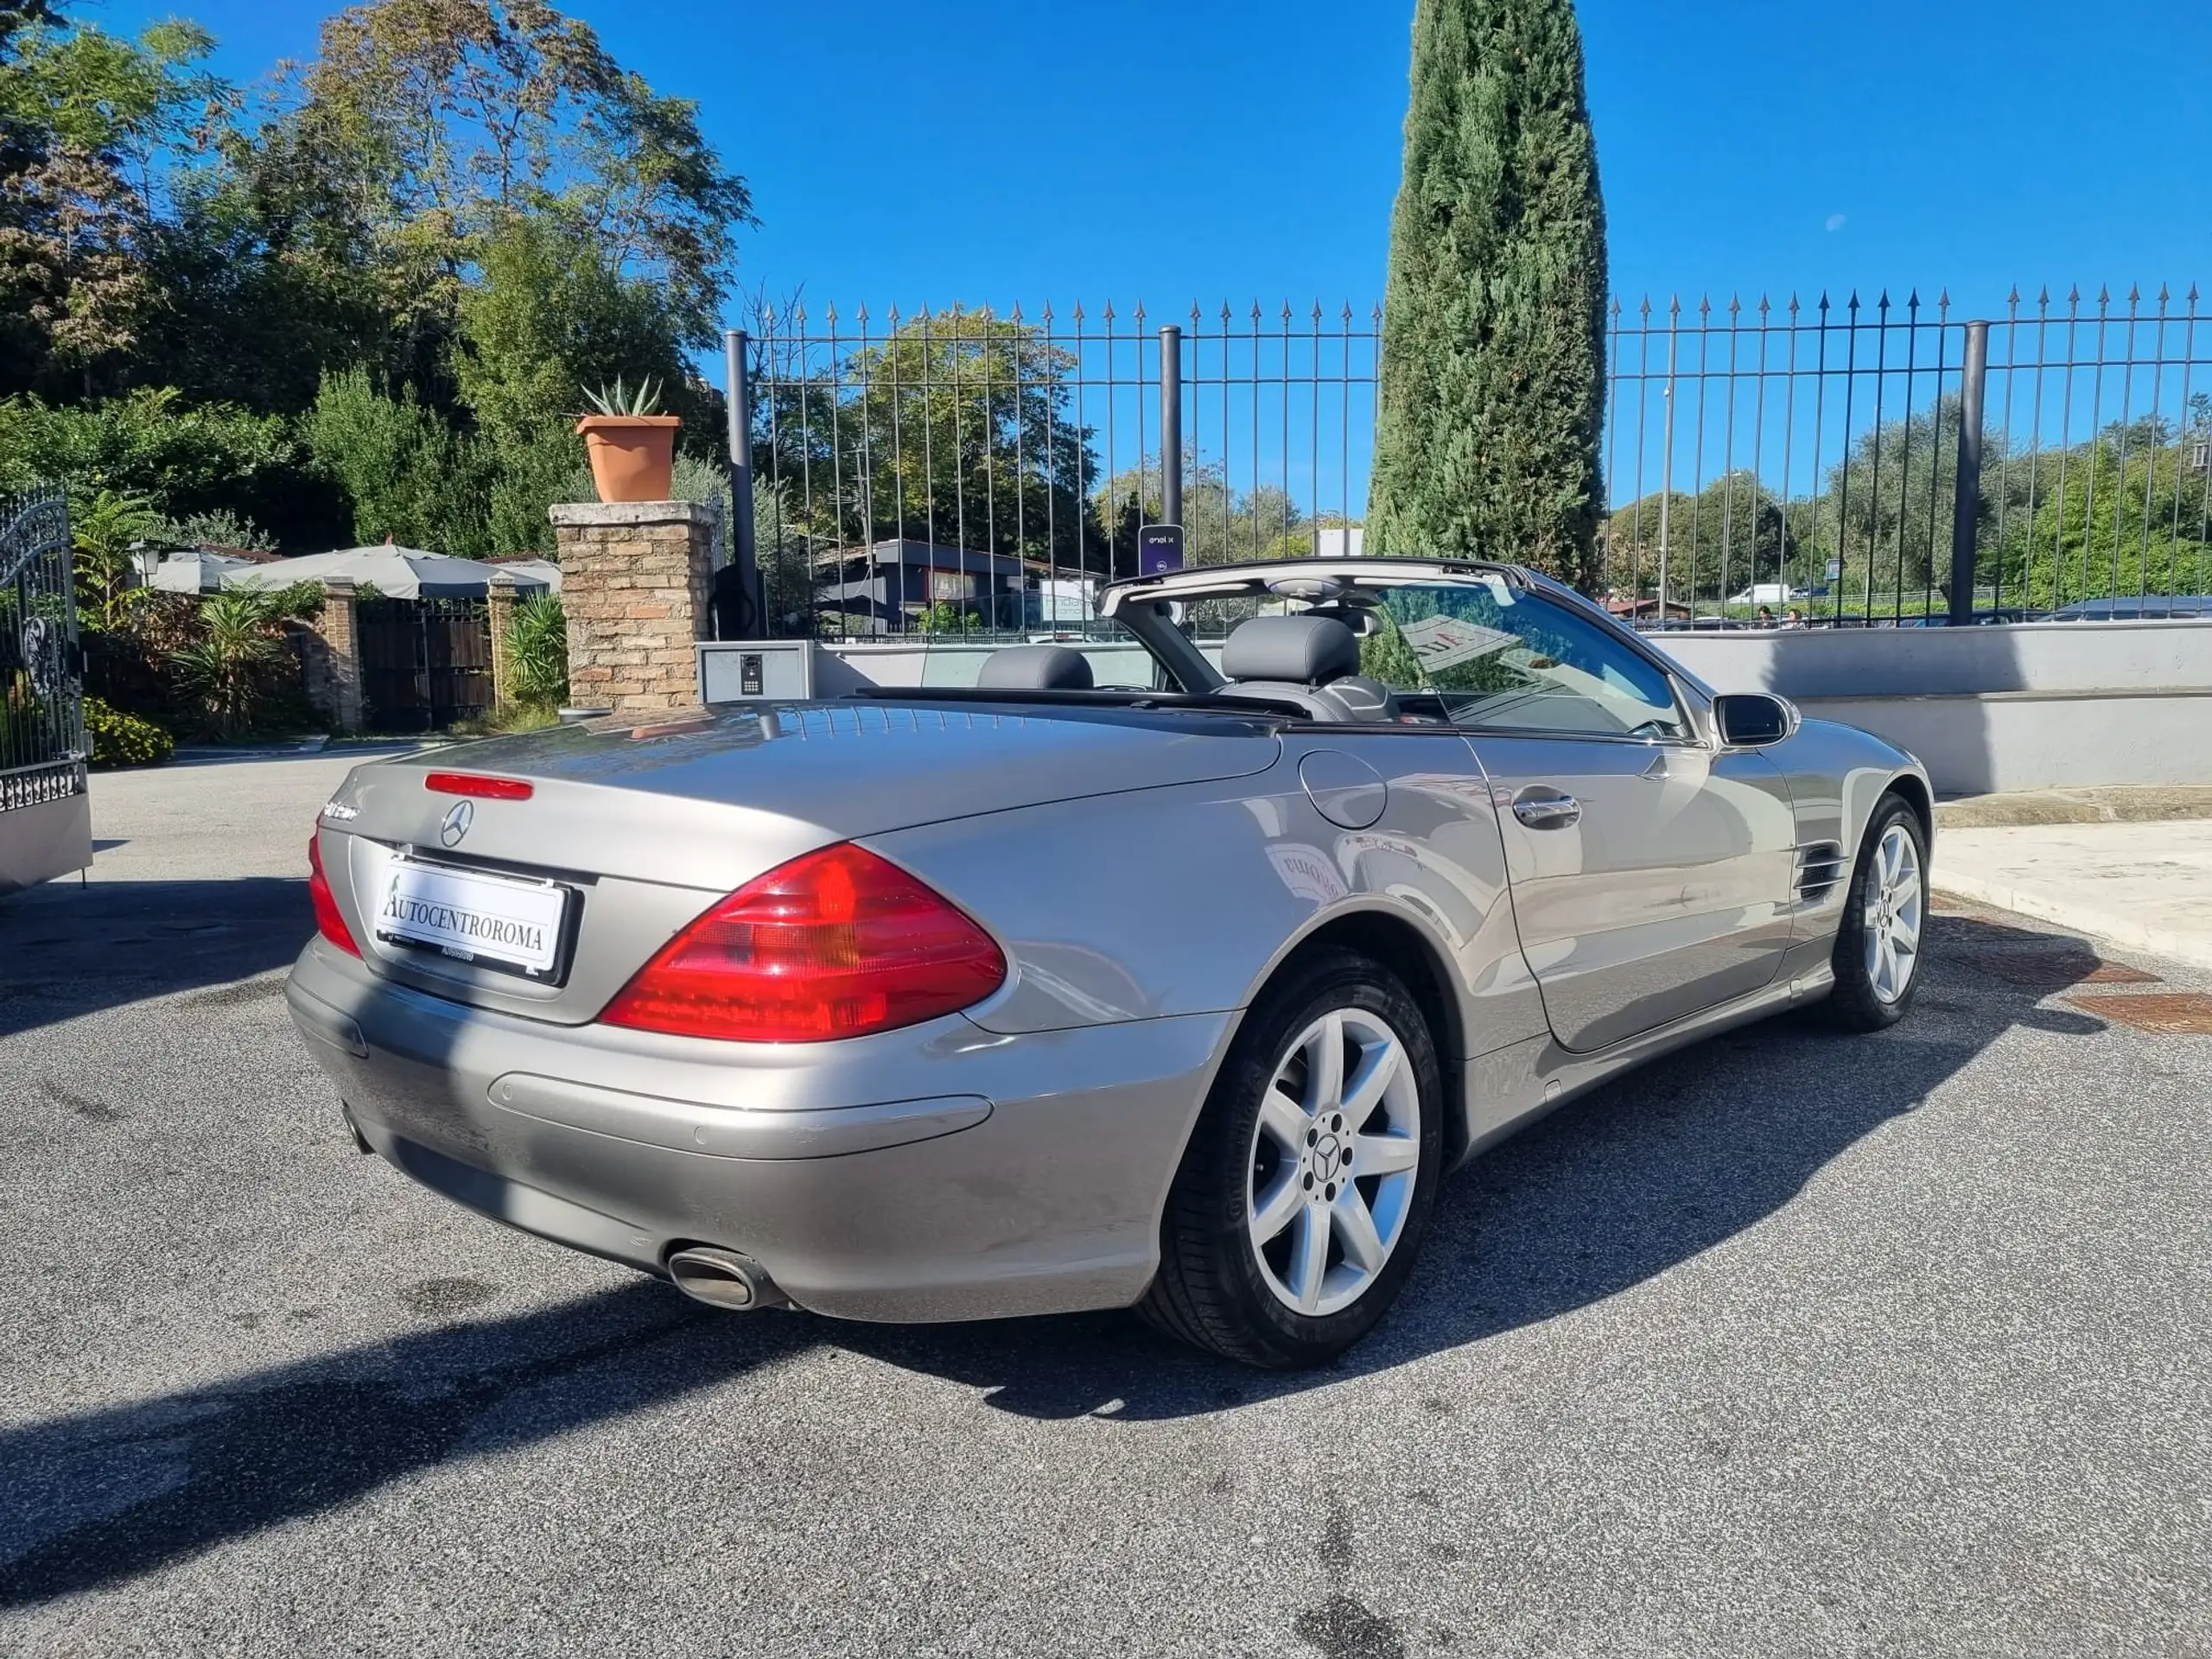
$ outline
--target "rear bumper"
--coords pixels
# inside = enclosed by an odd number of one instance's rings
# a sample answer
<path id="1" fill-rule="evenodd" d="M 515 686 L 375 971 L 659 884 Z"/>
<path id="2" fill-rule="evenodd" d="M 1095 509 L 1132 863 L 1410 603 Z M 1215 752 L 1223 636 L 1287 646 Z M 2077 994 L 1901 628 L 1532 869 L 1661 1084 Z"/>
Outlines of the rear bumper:
<path id="1" fill-rule="evenodd" d="M 670 1249 L 691 1242 L 722 1245 L 753 1257 L 798 1305 L 838 1317 L 905 1321 L 982 1318 L 1126 1305 L 1141 1295 L 1156 1268 L 1160 1210 L 1230 1027 L 1226 1014 L 1163 1019 L 1011 1037 L 985 1033 L 958 1015 L 869 1039 L 820 1046 L 738 1046 L 543 1022 L 468 1007 L 394 985 L 316 941 L 296 962 L 286 993 L 296 1020 L 371 1146 L 401 1171 L 457 1202 L 538 1235 L 657 1273 Z"/>

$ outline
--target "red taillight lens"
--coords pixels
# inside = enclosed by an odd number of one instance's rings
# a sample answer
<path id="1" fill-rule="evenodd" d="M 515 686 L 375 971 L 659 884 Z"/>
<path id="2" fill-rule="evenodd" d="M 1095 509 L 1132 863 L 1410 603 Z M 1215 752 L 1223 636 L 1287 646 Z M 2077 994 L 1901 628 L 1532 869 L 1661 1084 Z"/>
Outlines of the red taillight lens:
<path id="1" fill-rule="evenodd" d="M 803 855 L 753 880 L 690 925 L 638 974 L 600 1017 L 608 1024 L 683 1035 L 757 1042 L 811 1042 L 860 1035 L 909 1025 L 969 1007 L 999 988 L 1006 976 L 1005 959 L 994 941 L 968 916 L 912 875 L 849 842 Z"/>
<path id="2" fill-rule="evenodd" d="M 308 848 L 310 864 L 309 892 L 319 930 L 327 941 L 357 957 L 362 955 L 352 936 L 327 878 L 319 851 L 319 833 L 311 834 Z"/>
<path id="3" fill-rule="evenodd" d="M 425 785 L 428 791 L 474 798 L 505 800 L 528 800 L 533 796 L 534 785 L 528 781 L 449 772 L 433 771 L 425 774 Z"/>

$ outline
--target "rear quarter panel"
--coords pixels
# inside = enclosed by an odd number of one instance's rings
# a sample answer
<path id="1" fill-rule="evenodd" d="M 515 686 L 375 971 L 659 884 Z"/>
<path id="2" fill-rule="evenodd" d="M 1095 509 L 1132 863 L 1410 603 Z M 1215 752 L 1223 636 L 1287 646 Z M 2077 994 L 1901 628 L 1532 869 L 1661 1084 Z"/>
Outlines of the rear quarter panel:
<path id="1" fill-rule="evenodd" d="M 1298 780 L 1297 759 L 1315 743 L 1287 734 L 1284 760 L 1262 775 L 1032 808 L 889 833 L 868 842 L 960 903 L 1000 938 L 1013 969 L 1007 989 L 969 1015 L 984 1028 L 1006 1033 L 1244 1008 L 1296 945 L 1338 917 L 1381 911 L 1415 928 L 1447 969 L 1467 1049 L 1499 1046 L 1544 1031 L 1541 1006 L 1514 932 L 1498 828 L 1481 773 L 1456 735 L 1407 741 L 1377 766 L 1389 784 L 1382 817 L 1363 830 L 1344 830 L 1322 817 Z"/>

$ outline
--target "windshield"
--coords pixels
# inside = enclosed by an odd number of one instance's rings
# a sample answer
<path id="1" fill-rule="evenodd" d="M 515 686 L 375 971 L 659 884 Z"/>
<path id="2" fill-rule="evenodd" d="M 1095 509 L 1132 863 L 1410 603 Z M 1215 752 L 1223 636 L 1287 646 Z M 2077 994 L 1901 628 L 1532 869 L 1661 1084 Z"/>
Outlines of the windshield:
<path id="1" fill-rule="evenodd" d="M 1344 572 L 1273 578 L 1274 593 L 1249 580 L 1224 592 L 1191 591 L 1175 600 L 1142 601 L 1077 632 L 991 640 L 954 635 L 877 648 L 907 655 L 907 683 L 948 690 L 976 685 L 993 652 L 1022 644 L 1056 643 L 1084 657 L 1097 690 L 1146 693 L 1178 690 L 1274 700 L 1321 719 L 1433 723 L 1541 733 L 1678 739 L 1689 731 L 1668 675 L 1615 629 L 1569 599 L 1516 583 L 1501 573 L 1430 569 L 1406 573 Z M 1344 695 L 1319 702 L 1281 685 L 1224 678 L 1224 646 L 1238 628 L 1289 614 L 1326 617 L 1348 629 L 1358 644 L 1357 672 L 1332 682 Z"/>
<path id="2" fill-rule="evenodd" d="M 1590 614 L 1570 596 L 1528 587 L 1498 570 L 1440 570 L 1433 567 L 1404 572 L 1367 569 L 1280 570 L 1224 583 L 1223 591 L 1187 588 L 1175 599 L 1123 607 L 1134 629 L 1169 663 L 1192 651 L 1219 671 L 1225 642 L 1238 630 L 1274 615 L 1319 615 L 1342 624 L 1358 641 L 1357 687 L 1344 683 L 1353 706 L 1382 712 L 1379 717 L 1497 728 L 1647 737 L 1679 737 L 1688 730 L 1669 675 L 1602 618 Z M 1233 680 L 1224 690 L 1239 695 L 1259 688 Z"/>
<path id="3" fill-rule="evenodd" d="M 1433 693 L 1455 725 L 1567 730 L 1644 736 L 1678 734 L 1681 726 L 1671 685 L 1666 675 L 1598 621 L 1558 602 L 1495 577 L 1462 582 L 1428 582 L 1390 587 L 1363 613 L 1360 671 L 1397 691 Z"/>

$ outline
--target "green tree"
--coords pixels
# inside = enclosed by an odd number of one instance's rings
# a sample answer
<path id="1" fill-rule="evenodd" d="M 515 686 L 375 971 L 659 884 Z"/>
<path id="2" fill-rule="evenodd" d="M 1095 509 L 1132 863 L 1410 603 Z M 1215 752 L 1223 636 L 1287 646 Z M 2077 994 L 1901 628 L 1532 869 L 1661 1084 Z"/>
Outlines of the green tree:
<path id="1" fill-rule="evenodd" d="M 2043 461 L 2044 492 L 2031 515 L 2021 514 L 1999 556 L 2006 601 L 2049 607 L 2112 595 L 2212 593 L 2212 515 L 2206 497 L 2212 486 L 2201 462 L 2191 464 L 2196 442 L 2212 448 L 2212 421 L 2183 435 L 2115 428 L 2067 452 L 2063 489 L 2054 459 Z"/>
<path id="2" fill-rule="evenodd" d="M 1694 495 L 1680 491 L 1665 495 L 1668 599 L 1724 598 L 1756 582 L 1802 582 L 1804 575 L 1782 505 L 1747 468 L 1716 478 Z M 1655 492 L 1611 513 L 1604 531 L 1605 579 L 1622 594 L 1633 587 L 1644 595 L 1656 594 L 1661 563 L 1662 493 Z"/>
<path id="3" fill-rule="evenodd" d="M 488 451 L 494 477 L 490 502 L 491 542 L 503 555 L 542 550 L 551 543 L 546 509 L 568 495 L 569 480 L 584 452 L 572 428 L 586 389 L 624 378 L 656 380 L 664 389 L 664 410 L 686 416 L 701 430 L 706 404 L 692 390 L 675 316 L 657 287 L 623 273 L 613 254 L 594 236 L 556 219 L 517 213 L 502 219 L 484 237 L 480 280 L 461 290 L 459 303 L 460 337 L 452 358 L 454 381 Z"/>
<path id="4" fill-rule="evenodd" d="M 662 96 L 607 54 L 590 27 L 537 0 L 373 0 L 340 11 L 323 23 L 318 58 L 296 74 L 295 99 L 253 152 L 272 195 L 310 186 L 329 216 L 404 276 L 410 309 L 435 324 L 452 314 L 486 237 L 518 212 L 552 219 L 611 251 L 617 269 L 661 290 L 680 339 L 696 346 L 710 341 L 725 292 L 733 229 L 750 222 L 750 194 L 702 136 L 691 102 Z"/>
<path id="5" fill-rule="evenodd" d="M 207 145 L 228 116 L 233 98 L 226 84 L 197 67 L 213 49 L 213 38 L 195 24 L 172 20 L 152 26 L 134 40 L 60 20 L 57 7 L 13 8 L 0 26 L 0 391 L 71 391 L 86 396 L 122 385 L 143 324 L 161 301 L 149 266 L 162 232 L 171 168 Z"/>
<path id="6" fill-rule="evenodd" d="M 1087 495 L 1096 474 L 1086 433 L 1065 416 L 1072 358 L 1032 324 L 996 317 L 987 308 L 908 318 L 881 342 L 856 351 L 840 365 L 836 383 L 779 378 L 759 413 L 758 474 L 798 481 L 785 501 L 798 511 L 817 550 L 897 537 L 1096 568 L 1104 550 L 1091 523 Z"/>
<path id="7" fill-rule="evenodd" d="M 1820 557 L 1840 560 L 1842 573 L 1836 597 L 1846 608 L 1866 603 L 1870 587 L 1878 610 L 1885 596 L 1946 591 L 1948 584 L 1961 404 L 1956 393 L 1944 393 L 1933 409 L 1885 422 L 1857 435 L 1845 458 L 1831 467 L 1817 517 Z M 2006 443 L 2003 432 L 1986 425 L 1983 442 L 1985 497 L 2003 470 Z"/>
<path id="8" fill-rule="evenodd" d="M 60 407 L 27 395 L 0 400 L 0 492 L 18 491 L 41 482 L 63 482 L 74 493 L 103 489 L 145 497 L 156 512 L 175 519 L 224 505 L 283 531 L 316 521 L 323 507 L 300 469 L 297 448 L 285 422 L 226 404 L 189 406 L 170 388 L 139 388 L 124 397 Z"/>
<path id="9" fill-rule="evenodd" d="M 1259 484 L 1247 493 L 1235 490 L 1222 463 L 1186 461 L 1182 486 L 1182 519 L 1185 531 L 1185 562 L 1194 566 L 1309 555 L 1313 550 L 1313 528 L 1287 491 L 1275 484 Z M 1147 457 L 1147 463 L 1114 474 L 1097 486 L 1092 499 L 1095 517 L 1108 531 L 1116 575 L 1135 574 L 1136 532 L 1142 524 L 1160 522 L 1164 515 L 1163 476 L 1157 457 Z"/>
<path id="10" fill-rule="evenodd" d="M 492 484 L 488 457 L 481 442 L 455 432 L 436 411 L 422 404 L 406 389 L 395 397 L 375 385 L 365 371 L 356 369 L 327 377 L 301 427 L 314 465 L 341 492 L 351 515 L 350 534 L 359 545 L 385 541 L 461 556 L 482 556 L 492 546 L 486 496 Z"/>
<path id="11" fill-rule="evenodd" d="M 1395 209 L 1382 344 L 1380 404 L 1366 526 L 1372 552 L 1514 558 L 1586 588 L 1594 575 L 1594 537 L 1603 505 L 1598 461 L 1604 390 L 1605 243 L 1594 143 L 1585 100 L 1580 41 L 1568 0 L 1420 0 L 1415 14 L 1402 179 Z"/>

